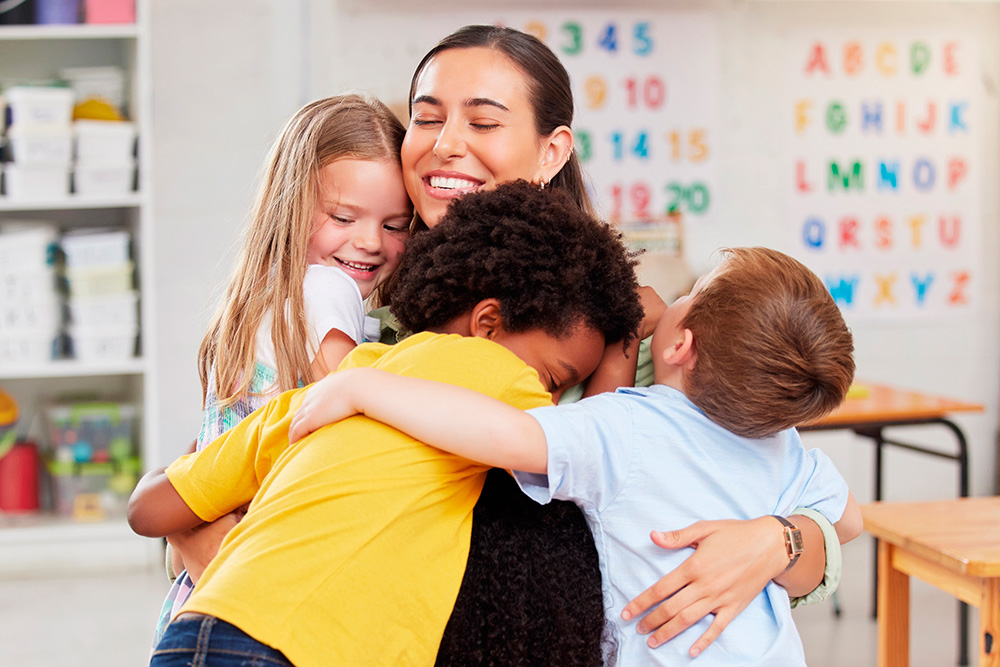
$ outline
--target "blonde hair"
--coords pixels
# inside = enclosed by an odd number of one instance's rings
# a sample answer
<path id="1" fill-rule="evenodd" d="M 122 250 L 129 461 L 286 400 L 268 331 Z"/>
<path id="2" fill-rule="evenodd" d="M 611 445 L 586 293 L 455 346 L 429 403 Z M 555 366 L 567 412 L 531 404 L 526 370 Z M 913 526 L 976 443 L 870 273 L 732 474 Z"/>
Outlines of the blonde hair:
<path id="1" fill-rule="evenodd" d="M 198 364 L 204 399 L 214 372 L 213 390 L 224 407 L 247 395 L 256 369 L 256 341 L 259 328 L 269 312 L 272 319 L 271 338 L 277 361 L 277 387 L 281 392 L 298 386 L 300 378 L 310 378 L 310 363 L 302 287 L 307 265 L 307 246 L 311 235 L 321 169 L 337 159 L 358 159 L 400 163 L 400 149 L 405 131 L 403 125 L 383 103 L 368 94 L 349 94 L 317 100 L 304 106 L 286 123 L 271 150 L 244 237 L 243 246 L 224 296 L 198 351 Z"/>

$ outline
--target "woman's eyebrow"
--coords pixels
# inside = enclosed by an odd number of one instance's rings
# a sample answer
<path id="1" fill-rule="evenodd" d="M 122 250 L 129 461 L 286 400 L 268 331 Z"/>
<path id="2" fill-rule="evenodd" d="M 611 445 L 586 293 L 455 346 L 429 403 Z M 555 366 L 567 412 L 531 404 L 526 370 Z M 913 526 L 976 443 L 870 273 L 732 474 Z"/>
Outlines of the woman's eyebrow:
<path id="1" fill-rule="evenodd" d="M 465 107 L 470 108 L 484 106 L 490 106 L 498 108 L 504 111 L 509 111 L 508 107 L 498 101 L 487 98 L 470 98 L 463 103 Z"/>
<path id="2" fill-rule="evenodd" d="M 500 102 L 489 98 L 483 98 L 469 98 L 463 102 L 463 106 L 467 108 L 474 108 L 484 106 L 491 106 L 509 112 L 509 108 Z M 434 106 L 442 106 L 440 99 L 430 95 L 419 95 L 413 99 L 411 105 L 414 106 L 418 104 L 428 104 Z"/>

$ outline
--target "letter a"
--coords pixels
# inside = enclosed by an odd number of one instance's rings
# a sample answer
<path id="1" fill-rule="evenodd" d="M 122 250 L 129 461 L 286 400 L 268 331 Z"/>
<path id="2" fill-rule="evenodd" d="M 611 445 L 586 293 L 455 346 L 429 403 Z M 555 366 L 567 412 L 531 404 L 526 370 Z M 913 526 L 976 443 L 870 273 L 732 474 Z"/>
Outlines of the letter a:
<path id="1" fill-rule="evenodd" d="M 813 70 L 818 69 L 829 76 L 830 72 L 826 59 L 826 54 L 822 43 L 816 43 L 813 48 L 805 69 L 805 74 L 811 74 Z"/>

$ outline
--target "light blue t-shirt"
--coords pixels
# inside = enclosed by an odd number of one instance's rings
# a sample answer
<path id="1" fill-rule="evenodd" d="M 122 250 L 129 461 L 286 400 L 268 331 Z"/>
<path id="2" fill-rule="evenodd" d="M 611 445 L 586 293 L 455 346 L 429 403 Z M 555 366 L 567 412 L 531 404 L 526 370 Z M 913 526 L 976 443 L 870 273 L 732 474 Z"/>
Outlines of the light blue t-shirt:
<path id="1" fill-rule="evenodd" d="M 661 647 L 650 649 L 635 629 L 638 618 L 626 624 L 619 615 L 629 601 L 689 557 L 693 549 L 663 550 L 650 541 L 650 528 L 666 531 L 685 527 L 698 520 L 748 519 L 771 514 L 786 515 L 799 506 L 815 509 L 832 522 L 840 520 L 848 498 L 848 487 L 827 456 L 817 449 L 806 451 L 794 428 L 762 440 L 743 439 L 711 421 L 680 392 L 658 384 L 648 388 L 624 388 L 572 404 L 540 408 L 528 411 L 543 427 L 548 447 L 548 475 L 514 473 L 523 491 L 541 504 L 553 499 L 572 500 L 581 507 L 592 530 L 599 554 L 608 616 L 616 627 L 619 665 L 682 665 L 692 662 L 687 650 L 708 628 L 711 618 L 704 619 Z M 802 645 L 792 620 L 788 594 L 772 581 L 697 659 L 696 665 L 805 665 Z"/>

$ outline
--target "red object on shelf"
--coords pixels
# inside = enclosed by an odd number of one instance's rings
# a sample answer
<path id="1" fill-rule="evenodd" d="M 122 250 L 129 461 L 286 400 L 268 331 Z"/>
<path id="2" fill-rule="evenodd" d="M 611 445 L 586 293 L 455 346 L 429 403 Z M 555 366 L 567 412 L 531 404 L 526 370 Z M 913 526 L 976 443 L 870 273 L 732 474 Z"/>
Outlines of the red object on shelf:
<path id="1" fill-rule="evenodd" d="M 124 24 L 135 23 L 135 0 L 85 0 L 84 11 L 85 23 L 90 24 Z"/>
<path id="2" fill-rule="evenodd" d="M 36 445 L 32 442 L 22 442 L 14 445 L 12 449 L 0 459 L 0 510 L 11 512 L 27 512 L 37 510 L 39 506 L 39 459 Z"/>

